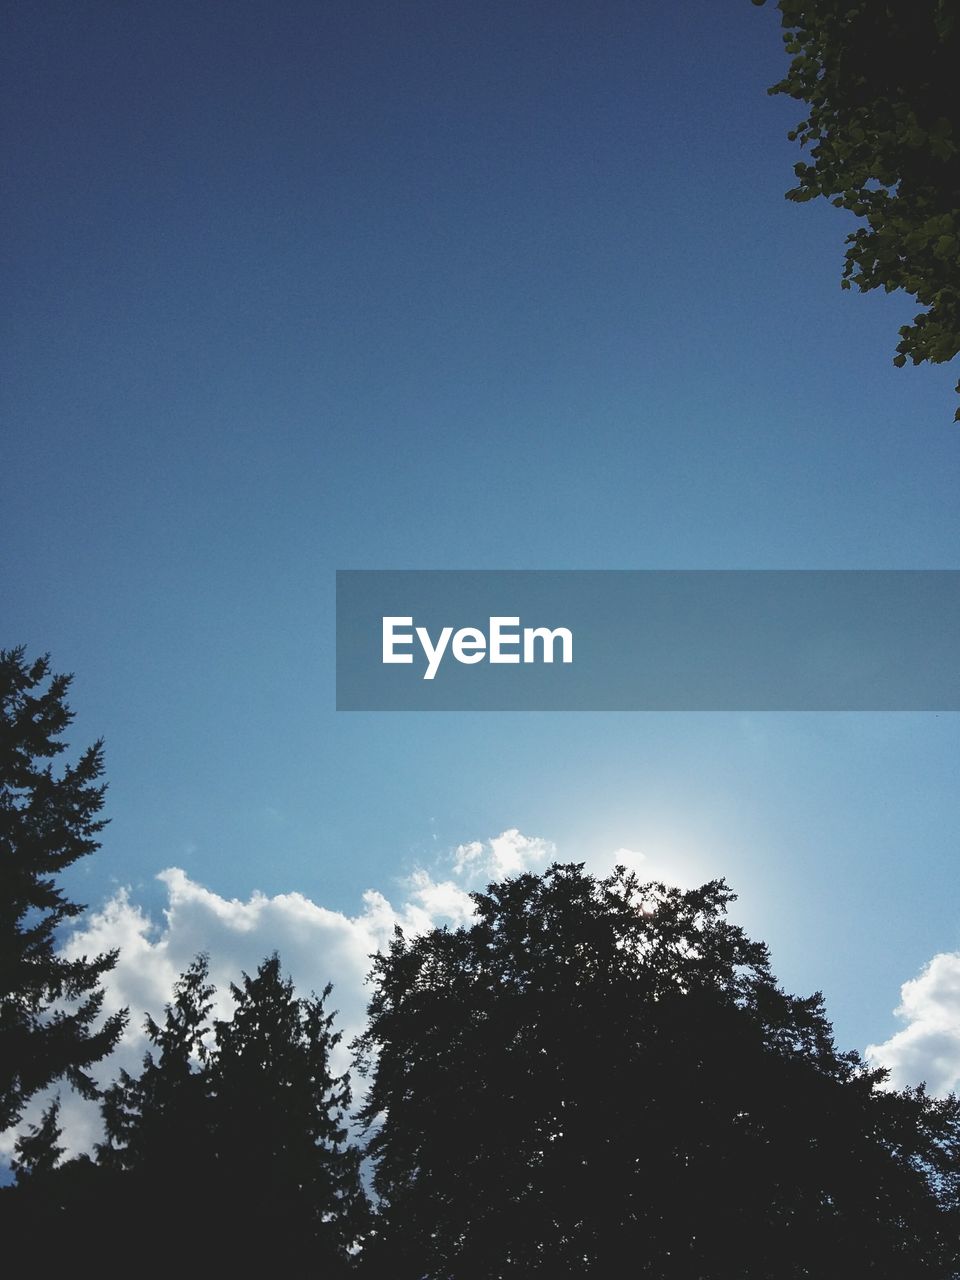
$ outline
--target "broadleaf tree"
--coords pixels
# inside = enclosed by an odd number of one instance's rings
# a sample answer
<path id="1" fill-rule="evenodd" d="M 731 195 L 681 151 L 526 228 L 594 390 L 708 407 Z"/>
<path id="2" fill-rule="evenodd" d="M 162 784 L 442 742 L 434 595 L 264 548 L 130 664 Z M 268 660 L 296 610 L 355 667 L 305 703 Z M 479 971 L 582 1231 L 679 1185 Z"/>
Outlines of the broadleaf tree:
<path id="1" fill-rule="evenodd" d="M 125 1011 L 101 1018 L 104 994 L 100 980 L 116 963 L 117 951 L 69 960 L 58 950 L 58 930 L 85 909 L 68 897 L 58 879 L 64 870 L 99 848 L 98 835 L 106 823 L 100 816 L 104 801 L 102 741 L 83 750 L 76 762 L 55 772 L 52 761 L 67 748 L 61 736 L 74 718 L 66 700 L 72 676 L 51 673 L 48 654 L 28 662 L 24 646 L 0 651 L 0 1132 L 17 1123 L 31 1097 L 64 1076 L 83 1095 L 95 1098 L 97 1091 L 89 1070 L 114 1048 L 124 1028 Z"/>
<path id="2" fill-rule="evenodd" d="M 960 12 L 954 0 L 778 0 L 785 46 L 792 59 L 786 76 L 769 90 L 804 102 L 807 114 L 788 135 L 808 150 L 809 158 L 795 164 L 796 182 L 787 197 L 800 202 L 823 196 L 863 221 L 848 236 L 841 284 L 844 288 L 904 290 L 925 308 L 902 328 L 893 363 L 949 362 L 960 350 L 960 93 L 956 87 L 960 60 Z"/>
<path id="3" fill-rule="evenodd" d="M 400 931 L 375 962 L 368 1026 L 356 1045 L 370 1084 L 363 1112 L 380 1203 L 376 1231 L 366 1251 L 369 1274 L 399 1280 L 490 1280 L 501 1277 L 628 1274 L 668 1280 L 765 1280 L 847 1274 L 946 1279 L 957 1264 L 957 1145 L 960 1129 L 957 1101 L 883 1090 L 883 1073 L 836 1049 L 820 995 L 798 998 L 783 992 L 771 973 L 767 949 L 725 918 L 732 893 L 718 880 L 690 892 L 644 883 L 623 869 L 598 880 L 573 864 L 501 881 L 475 896 L 476 922 L 408 938 Z"/>

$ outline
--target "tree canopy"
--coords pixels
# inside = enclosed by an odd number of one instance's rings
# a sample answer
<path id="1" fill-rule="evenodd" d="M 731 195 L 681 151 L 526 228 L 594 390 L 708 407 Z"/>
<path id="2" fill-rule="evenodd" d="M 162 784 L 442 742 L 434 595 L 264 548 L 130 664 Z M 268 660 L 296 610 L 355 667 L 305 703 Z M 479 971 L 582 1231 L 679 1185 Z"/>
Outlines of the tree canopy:
<path id="1" fill-rule="evenodd" d="M 845 288 L 905 290 L 925 308 L 901 330 L 893 363 L 948 362 L 960 351 L 960 94 L 956 86 L 960 60 L 960 14 L 952 0 L 778 0 L 785 45 L 792 58 L 787 75 L 769 90 L 805 102 L 808 113 L 788 136 L 808 149 L 810 160 L 795 165 L 797 184 L 786 195 L 797 202 L 824 196 L 864 221 L 847 238 L 842 284 Z"/>
<path id="2" fill-rule="evenodd" d="M 0 651 L 0 1131 L 18 1122 L 29 1099 L 62 1076 L 87 1097 L 97 1096 L 89 1068 L 104 1058 L 118 1042 L 127 1015 L 118 1012 L 97 1025 L 104 998 L 100 980 L 115 964 L 116 952 L 69 960 L 56 950 L 58 928 L 85 909 L 70 900 L 58 883 L 59 873 L 100 847 L 97 836 L 106 823 L 99 816 L 104 800 L 102 742 L 96 742 L 57 775 L 50 762 L 67 748 L 60 737 L 74 717 L 66 702 L 71 676 L 50 673 L 49 655 L 28 663 L 24 647 Z"/>
<path id="3" fill-rule="evenodd" d="M 360 1152 L 348 1139 L 347 1119 L 352 1098 L 348 1075 L 333 1075 L 329 1058 L 342 1036 L 333 1029 L 334 1013 L 324 1010 L 332 989 L 328 984 L 319 997 L 295 997 L 292 980 L 283 978 L 276 953 L 261 964 L 254 978 L 243 974 L 242 985 L 230 987 L 235 1006 L 231 1020 L 216 1023 L 210 1076 L 215 1103 L 213 1114 L 218 1165 L 217 1192 L 225 1205 L 243 1213 L 250 1240 L 261 1242 L 261 1261 L 285 1274 L 338 1275 L 347 1267 L 351 1251 L 367 1228 L 367 1205 L 359 1176 Z"/>
<path id="4" fill-rule="evenodd" d="M 137 1197 L 157 1203 L 175 1196 L 187 1205 L 202 1198 L 212 1156 L 209 1113 L 210 1099 L 208 1038 L 212 1038 L 210 1019 L 214 989 L 208 980 L 208 960 L 201 954 L 178 979 L 162 1025 L 147 1014 L 144 1027 L 152 1049 L 145 1054 L 139 1076 L 122 1069 L 116 1081 L 104 1090 L 101 1105 L 106 1139 L 97 1148 L 98 1162 L 103 1169 L 128 1174 L 138 1186 Z"/>
<path id="5" fill-rule="evenodd" d="M 408 939 L 399 930 L 387 954 L 376 958 L 368 1029 L 357 1044 L 371 1082 L 364 1112 L 381 1208 L 377 1235 L 367 1253 L 372 1272 L 404 1280 L 620 1274 L 627 1258 L 632 1274 L 663 1278 L 794 1277 L 868 1273 L 881 1277 L 947 1277 L 956 1258 L 956 1145 L 960 1131 L 957 1103 L 881 1089 L 883 1075 L 835 1047 L 821 997 L 786 995 L 771 975 L 767 950 L 725 919 L 732 895 L 721 881 L 686 892 L 640 881 L 622 869 L 599 881 L 575 865 L 557 866 L 541 876 L 523 874 L 475 895 L 477 923 Z"/>
<path id="6" fill-rule="evenodd" d="M 355 1245 L 366 1229 L 368 1208 L 359 1175 L 359 1151 L 348 1139 L 345 1121 L 350 1101 L 349 1079 L 331 1073 L 330 1054 L 341 1038 L 324 1006 L 330 987 L 318 998 L 297 997 L 275 954 L 262 962 L 255 976 L 230 987 L 235 1007 L 231 1019 L 210 1021 L 213 995 L 206 958 L 200 955 L 179 980 L 162 1025 L 147 1017 L 146 1030 L 153 1049 L 146 1054 L 139 1077 L 123 1071 L 102 1101 L 107 1139 L 98 1148 L 98 1166 L 109 1180 L 111 1204 L 122 1206 L 123 1227 L 133 1248 L 158 1220 L 177 1224 L 177 1231 L 155 1241 L 155 1260 L 175 1264 L 189 1238 L 192 1265 L 240 1275 L 273 1268 L 288 1276 L 322 1274 L 332 1278 L 347 1272 Z"/>

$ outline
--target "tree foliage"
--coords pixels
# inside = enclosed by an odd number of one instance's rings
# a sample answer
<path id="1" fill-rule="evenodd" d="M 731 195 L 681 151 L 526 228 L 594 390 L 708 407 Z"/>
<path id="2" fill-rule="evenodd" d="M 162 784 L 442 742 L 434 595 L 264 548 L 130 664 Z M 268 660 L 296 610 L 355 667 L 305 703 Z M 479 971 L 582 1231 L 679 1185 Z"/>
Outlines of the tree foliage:
<path id="1" fill-rule="evenodd" d="M 133 1246 L 158 1219 L 178 1224 L 176 1233 L 156 1243 L 163 1262 L 174 1264 L 189 1237 L 191 1266 L 237 1275 L 273 1269 L 284 1275 L 346 1274 L 354 1246 L 366 1227 L 367 1202 L 359 1179 L 359 1152 L 347 1139 L 345 1116 L 351 1099 L 348 1079 L 331 1073 L 330 1056 L 340 1037 L 323 1005 L 330 988 L 319 998 L 297 998 L 275 954 L 231 990 L 235 1006 L 231 1020 L 209 1020 L 213 995 L 206 957 L 198 957 L 178 982 L 162 1026 L 147 1018 L 146 1030 L 154 1050 L 146 1054 L 140 1076 L 124 1072 L 103 1098 L 106 1140 L 98 1149 L 98 1165 L 111 1179 L 111 1199 L 124 1207 L 123 1220 Z"/>
<path id="2" fill-rule="evenodd" d="M 796 164 L 797 185 L 786 194 L 795 201 L 824 196 L 864 221 L 848 236 L 842 282 L 845 288 L 903 290 L 915 297 L 925 309 L 901 329 L 894 363 L 947 362 L 960 351 L 960 92 L 956 89 L 960 55 L 960 15 L 953 0 L 779 0 L 785 47 L 793 57 L 786 77 L 769 90 L 805 102 L 808 113 L 788 136 L 809 149 L 810 161 Z"/>
<path id="3" fill-rule="evenodd" d="M 57 879 L 64 870 L 99 847 L 97 836 L 106 823 L 99 816 L 104 800 L 102 742 L 96 742 L 56 775 L 50 762 L 67 747 L 60 737 L 74 717 L 66 702 L 71 676 L 50 673 L 48 655 L 28 663 L 24 647 L 0 651 L 0 1131 L 18 1122 L 29 1098 L 62 1076 L 88 1098 L 97 1094 L 88 1069 L 111 1052 L 123 1029 L 125 1012 L 108 1017 L 97 1027 L 103 999 L 100 981 L 116 962 L 116 952 L 70 960 L 56 951 L 57 929 L 85 909 L 68 898 Z"/>
<path id="4" fill-rule="evenodd" d="M 18 1136 L 15 1145 L 15 1155 L 13 1166 L 17 1181 L 21 1185 L 34 1181 L 47 1179 L 52 1175 L 65 1149 L 60 1143 L 62 1132 L 59 1122 L 60 1105 L 59 1098 L 55 1098 L 45 1109 L 38 1124 L 29 1124 L 26 1131 Z"/>
<path id="5" fill-rule="evenodd" d="M 372 1271 L 402 1280 L 621 1274 L 627 1258 L 631 1274 L 667 1278 L 800 1277 L 869 1273 L 878 1277 L 946 1277 L 956 1256 L 956 1147 L 960 1126 L 956 1102 L 882 1091 L 882 1072 L 868 1071 L 856 1055 L 837 1052 L 819 994 L 803 999 L 786 994 L 771 975 L 767 950 L 725 919 L 732 894 L 718 881 L 689 892 L 640 882 L 622 869 L 603 881 L 572 864 L 498 883 L 474 897 L 479 916 L 472 926 L 407 939 L 399 930 L 387 954 L 376 958 L 369 1025 L 357 1046 L 371 1082 L 364 1111 L 381 1207 L 377 1236 L 367 1253 Z"/>
<path id="6" fill-rule="evenodd" d="M 319 998 L 297 998 L 291 980 L 282 978 L 277 954 L 264 960 L 254 977 L 243 974 L 242 985 L 230 987 L 235 1005 L 232 1019 L 215 1023 L 216 1048 L 211 1060 L 211 1087 L 213 1092 L 218 1194 L 235 1210 L 241 1206 L 251 1238 L 262 1241 L 262 1261 L 288 1275 L 309 1260 L 309 1274 L 338 1275 L 347 1265 L 351 1250 L 366 1228 L 367 1202 L 360 1183 L 360 1153 L 348 1139 L 346 1120 L 351 1100 L 348 1075 L 332 1075 L 330 1055 L 342 1037 L 324 1006 L 332 988 L 328 985 Z"/>
<path id="7" fill-rule="evenodd" d="M 145 1053 L 139 1077 L 121 1069 L 117 1080 L 103 1092 L 101 1107 L 106 1138 L 97 1148 L 98 1162 L 103 1169 L 126 1173 L 143 1186 L 138 1193 L 143 1200 L 165 1198 L 172 1191 L 188 1204 L 198 1196 L 209 1174 L 211 1155 L 209 1112 L 210 1095 L 207 1038 L 211 1033 L 209 1018 L 215 988 L 208 982 L 208 960 L 200 954 L 178 980 L 161 1026 L 148 1014 L 144 1028 L 153 1049 Z"/>

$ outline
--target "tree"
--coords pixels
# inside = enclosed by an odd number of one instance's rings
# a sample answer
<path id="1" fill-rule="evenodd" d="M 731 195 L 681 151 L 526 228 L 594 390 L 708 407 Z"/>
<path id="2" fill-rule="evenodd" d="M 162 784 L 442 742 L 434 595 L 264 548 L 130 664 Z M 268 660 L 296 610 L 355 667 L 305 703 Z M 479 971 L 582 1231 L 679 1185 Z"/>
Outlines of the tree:
<path id="1" fill-rule="evenodd" d="M 241 986 L 230 986 L 235 1006 L 232 1019 L 215 1023 L 216 1048 L 211 1067 L 218 1169 L 217 1196 L 242 1214 L 248 1230 L 243 1253 L 236 1261 L 249 1266 L 252 1256 L 284 1274 L 339 1275 L 348 1269 L 351 1251 L 366 1228 L 367 1204 L 359 1177 L 360 1153 L 349 1140 L 345 1120 L 351 1099 L 348 1075 L 333 1076 L 329 1057 L 341 1038 L 323 1004 L 332 990 L 328 984 L 320 997 L 297 998 L 291 980 L 282 978 L 277 954 L 264 960 L 253 979 L 244 973 Z"/>
<path id="2" fill-rule="evenodd" d="M 348 1079 L 330 1074 L 329 1054 L 340 1039 L 322 1005 L 331 988 L 319 999 L 297 998 L 275 955 L 265 960 L 252 979 L 244 973 L 241 986 L 230 986 L 235 1005 L 232 1020 L 209 1021 L 214 989 L 209 983 L 207 958 L 200 955 L 178 981 L 162 1027 L 149 1017 L 145 1028 L 155 1052 L 147 1052 L 139 1078 L 124 1071 L 103 1097 L 106 1140 L 98 1149 L 98 1166 L 109 1179 L 109 1206 L 131 1248 L 152 1231 L 154 1264 L 180 1267 L 187 1255 L 191 1272 L 209 1268 L 225 1274 L 250 1274 L 266 1267 L 290 1276 L 321 1274 L 333 1278 L 349 1270 L 352 1250 L 366 1223 L 366 1200 L 359 1178 L 359 1153 L 347 1140 L 344 1116 L 350 1100 Z M 177 1226 L 161 1237 L 153 1231 L 157 1220 Z"/>
<path id="3" fill-rule="evenodd" d="M 209 1019 L 215 989 L 209 982 L 208 958 L 201 953 L 175 983 L 172 1002 L 166 1005 L 163 1027 L 147 1014 L 144 1031 L 154 1049 L 144 1055 L 141 1074 L 137 1077 L 122 1069 L 117 1080 L 103 1092 L 101 1106 L 106 1140 L 97 1147 L 98 1163 L 102 1168 L 131 1174 L 136 1180 L 148 1180 L 151 1184 L 141 1197 L 148 1202 L 173 1190 L 179 1196 L 192 1181 L 201 1187 L 209 1171 L 210 1145 L 208 1053 L 205 1037 L 211 1034 Z M 194 1187 L 190 1187 L 185 1201 L 192 1201 Z"/>
<path id="4" fill-rule="evenodd" d="M 56 879 L 72 863 L 98 849 L 105 787 L 97 782 L 103 772 L 102 742 L 96 742 L 57 776 L 50 761 L 67 748 L 60 736 L 74 718 L 65 701 L 72 676 L 49 673 L 49 654 L 27 663 L 24 646 L 0 652 L 0 1132 L 18 1122 L 30 1097 L 63 1076 L 87 1098 L 97 1094 L 89 1069 L 114 1049 L 125 1023 L 125 1011 L 108 1017 L 97 1027 L 103 1000 L 101 980 L 116 962 L 116 951 L 70 961 L 56 951 L 57 929 L 85 909 L 69 900 Z"/>
<path id="5" fill-rule="evenodd" d="M 96 1164 L 85 1154 L 60 1164 L 58 1107 L 54 1103 L 17 1143 L 16 1187 L 0 1189 L 0 1227 L 8 1250 L 24 1249 L 25 1268 L 36 1269 L 38 1252 L 49 1272 L 75 1264 L 80 1240 L 110 1240 L 111 1258 L 101 1258 L 101 1269 L 115 1257 L 124 1269 L 150 1239 L 152 1267 L 183 1265 L 184 1235 L 194 1234 L 200 1244 L 192 1246 L 193 1259 L 213 1266 L 216 1253 L 205 1251 L 210 1221 L 205 1201 L 210 1168 L 205 1079 L 194 1067 L 194 1057 L 204 1058 L 203 1035 L 211 1031 L 207 1021 L 213 989 L 207 982 L 206 957 L 199 957 L 178 981 L 162 1027 L 148 1016 L 145 1030 L 154 1049 L 145 1055 L 139 1077 L 125 1071 L 101 1096 L 106 1135 L 97 1148 Z M 177 1224 L 177 1231 L 157 1231 L 157 1222 Z"/>
<path id="6" fill-rule="evenodd" d="M 866 222 L 848 235 L 842 287 L 904 289 L 926 308 L 901 330 L 894 363 L 948 362 L 960 351 L 960 95 L 956 88 L 960 51 L 960 16 L 951 0 L 779 0 L 785 47 L 793 57 L 787 75 L 769 90 L 805 102 L 809 113 L 788 136 L 809 149 L 811 163 L 796 164 L 797 185 L 786 194 L 797 202 L 825 196 Z"/>
<path id="7" fill-rule="evenodd" d="M 17 1179 L 14 1185 L 0 1188 L 0 1236 L 3 1240 L 7 1266 L 25 1273 L 43 1268 L 51 1274 L 75 1264 L 80 1242 L 91 1238 L 106 1239 L 114 1233 L 104 1211 L 103 1186 L 90 1159 L 83 1155 L 61 1163 L 64 1152 L 59 1116 L 60 1106 L 58 1097 L 45 1110 L 38 1124 L 29 1124 L 17 1139 L 13 1167 Z"/>
<path id="8" fill-rule="evenodd" d="M 16 1141 L 13 1167 L 18 1185 L 49 1178 L 52 1174 L 65 1150 L 60 1144 L 62 1132 L 59 1122 L 60 1102 L 56 1097 L 44 1111 L 39 1124 L 30 1124 L 26 1133 L 20 1135 Z"/>
<path id="9" fill-rule="evenodd" d="M 108 1230 L 121 1257 L 134 1256 L 144 1239 L 151 1239 L 151 1262 L 155 1269 L 183 1268 L 187 1257 L 189 1273 L 217 1266 L 224 1239 L 217 1223 L 214 1183 L 216 1164 L 208 1038 L 212 1038 L 210 1015 L 215 988 L 209 981 L 208 959 L 201 953 L 178 979 L 161 1025 L 148 1014 L 144 1026 L 151 1048 L 145 1053 L 139 1076 L 122 1069 L 116 1081 L 104 1091 L 101 1105 L 105 1137 L 95 1150 L 99 1204 L 108 1206 L 109 1222 L 100 1211 L 100 1230 Z M 156 1223 L 170 1224 L 158 1233 Z"/>
<path id="10" fill-rule="evenodd" d="M 640 882 L 622 868 L 602 881 L 569 864 L 503 881 L 474 896 L 476 923 L 408 939 L 398 930 L 388 953 L 376 957 L 368 1027 L 356 1045 L 371 1086 L 363 1112 L 380 1205 L 376 1235 L 367 1253 L 371 1271 L 404 1280 L 623 1274 L 678 1280 L 868 1274 L 880 1277 L 947 1277 L 956 1258 L 958 1103 L 881 1090 L 883 1074 L 836 1050 L 819 994 L 802 1000 L 782 992 L 770 971 L 767 950 L 724 918 L 733 896 L 720 880 L 688 892 Z"/>

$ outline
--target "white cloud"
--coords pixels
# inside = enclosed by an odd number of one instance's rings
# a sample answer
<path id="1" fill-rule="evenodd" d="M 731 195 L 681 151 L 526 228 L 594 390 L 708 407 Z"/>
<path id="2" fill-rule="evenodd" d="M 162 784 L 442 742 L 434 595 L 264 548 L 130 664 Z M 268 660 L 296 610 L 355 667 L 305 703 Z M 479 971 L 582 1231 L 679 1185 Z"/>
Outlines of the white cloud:
<path id="1" fill-rule="evenodd" d="M 897 1014 L 908 1024 L 884 1043 L 867 1046 L 866 1055 L 871 1064 L 885 1067 L 891 1072 L 889 1083 L 898 1088 L 925 1080 L 931 1092 L 941 1095 L 957 1089 L 960 1084 L 960 951 L 935 955 L 919 976 L 903 984 Z"/>
<path id="2" fill-rule="evenodd" d="M 475 886 L 530 870 L 543 870 L 555 856 L 555 846 L 542 838 L 525 836 L 516 828 L 511 828 L 486 842 L 476 841 L 459 845 L 454 852 L 453 859 L 455 873 Z"/>
<path id="3" fill-rule="evenodd" d="M 643 874 L 649 877 L 650 873 L 649 869 L 643 865 L 647 860 L 644 853 L 620 846 L 614 853 L 612 857 L 613 866 L 624 866 L 628 870 Z"/>
<path id="4" fill-rule="evenodd" d="M 407 908 L 408 917 L 413 911 L 420 914 L 417 931 L 424 931 L 440 920 L 445 919 L 456 926 L 464 924 L 474 915 L 474 905 L 466 889 L 452 880 L 435 881 L 427 871 L 421 869 L 414 872 L 409 882 L 409 900 Z"/>

